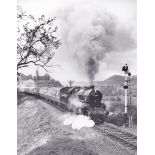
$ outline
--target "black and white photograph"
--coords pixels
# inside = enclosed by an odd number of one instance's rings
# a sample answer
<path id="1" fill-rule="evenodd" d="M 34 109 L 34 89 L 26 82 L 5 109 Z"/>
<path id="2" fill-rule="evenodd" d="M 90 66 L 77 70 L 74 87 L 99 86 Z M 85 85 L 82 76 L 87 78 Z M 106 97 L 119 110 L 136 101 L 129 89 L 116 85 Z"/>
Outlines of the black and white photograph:
<path id="1" fill-rule="evenodd" d="M 137 0 L 17 0 L 17 154 L 21 155 L 137 155 L 137 48 Z"/>

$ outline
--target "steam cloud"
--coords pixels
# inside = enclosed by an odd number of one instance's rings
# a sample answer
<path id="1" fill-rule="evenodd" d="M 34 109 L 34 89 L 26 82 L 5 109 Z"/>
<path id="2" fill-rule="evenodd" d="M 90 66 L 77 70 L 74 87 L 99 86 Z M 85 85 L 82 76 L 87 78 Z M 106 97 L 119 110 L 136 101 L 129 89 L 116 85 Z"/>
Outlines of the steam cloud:
<path id="1" fill-rule="evenodd" d="M 89 119 L 89 117 L 82 115 L 77 115 L 65 114 L 62 118 L 64 126 L 65 125 L 71 125 L 72 127 L 72 129 L 78 129 L 78 130 L 84 127 L 93 127 L 95 125 L 94 121 Z"/>
<path id="2" fill-rule="evenodd" d="M 136 44 L 131 31 L 128 29 L 122 26 L 119 22 L 116 17 L 109 13 L 102 10 L 96 10 L 92 8 L 87 9 L 77 8 L 70 8 L 59 12 L 58 19 L 60 19 L 60 23 L 63 30 L 62 34 L 63 42 L 67 48 L 67 52 L 73 57 L 77 65 L 83 72 L 88 78 L 91 82 L 94 80 L 95 76 L 99 69 L 101 63 L 109 52 L 124 52 L 136 48 Z"/>
<path id="3" fill-rule="evenodd" d="M 88 117 L 81 114 L 80 115 L 72 114 L 65 114 L 64 116 L 63 114 L 62 120 L 64 125 L 71 125 L 72 127 L 72 129 L 78 129 L 78 130 L 84 127 L 93 127 L 95 124 L 95 122 Z M 71 108 L 79 108 L 83 106 L 85 104 L 79 101 L 81 100 L 79 100 L 75 97 L 70 99 L 70 103 L 69 104 L 74 107 Z"/>
<path id="4" fill-rule="evenodd" d="M 73 106 L 81 108 L 84 104 L 85 103 L 79 102 L 81 101 L 77 98 L 71 98 L 69 102 L 70 105 Z"/>

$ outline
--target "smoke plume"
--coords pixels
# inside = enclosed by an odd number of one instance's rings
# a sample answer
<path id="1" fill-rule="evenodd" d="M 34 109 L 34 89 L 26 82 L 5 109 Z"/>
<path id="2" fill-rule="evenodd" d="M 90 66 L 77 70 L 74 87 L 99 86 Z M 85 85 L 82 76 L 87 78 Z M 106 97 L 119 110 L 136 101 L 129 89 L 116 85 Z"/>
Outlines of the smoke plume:
<path id="1" fill-rule="evenodd" d="M 81 71 L 87 76 L 90 81 L 94 81 L 96 73 L 98 73 L 100 65 L 103 61 L 106 55 L 111 52 L 123 52 L 128 51 L 135 48 L 136 44 L 131 31 L 121 25 L 115 16 L 105 11 L 99 9 L 89 8 L 84 8 L 84 9 L 76 7 L 76 8 L 73 7 L 68 9 L 63 9 L 63 11 L 59 11 L 58 16 L 62 29 L 62 38 L 63 44 L 66 48 L 66 54 L 70 54 Z"/>

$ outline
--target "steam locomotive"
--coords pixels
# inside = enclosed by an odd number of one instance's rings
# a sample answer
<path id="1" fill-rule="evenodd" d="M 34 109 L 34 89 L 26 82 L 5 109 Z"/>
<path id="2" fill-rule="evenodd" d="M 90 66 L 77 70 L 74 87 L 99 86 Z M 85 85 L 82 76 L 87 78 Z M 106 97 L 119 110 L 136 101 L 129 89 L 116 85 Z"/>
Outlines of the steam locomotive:
<path id="1" fill-rule="evenodd" d="M 99 124 L 103 123 L 107 116 L 108 116 L 109 112 L 107 111 L 106 110 L 106 106 L 105 104 L 101 102 L 102 98 L 102 94 L 99 90 L 95 90 L 93 85 L 89 87 L 65 87 L 61 89 L 60 90 L 60 100 L 64 102 L 66 104 L 68 104 L 68 109 L 69 107 L 70 109 L 70 105 L 74 105 L 71 108 L 75 113 L 79 114 L 79 113 L 90 117 L 95 123 L 95 124 Z M 78 103 L 83 103 L 80 105 L 78 105 Z M 75 105 L 74 103 L 75 101 Z"/>
<path id="2" fill-rule="evenodd" d="M 76 86 L 78 87 L 73 87 L 53 88 L 40 88 L 32 87 L 20 88 L 20 91 L 30 95 L 33 95 L 39 98 L 48 100 L 49 101 L 56 105 L 56 106 L 61 108 L 67 111 L 69 111 L 76 114 L 80 114 L 85 115 L 89 117 L 94 121 L 96 125 L 99 124 L 103 123 L 109 113 L 110 112 L 106 111 L 106 107 L 104 103 L 101 102 L 102 98 L 102 94 L 99 90 L 95 90 L 94 87 L 95 86 L 85 87 L 80 87 Z"/>

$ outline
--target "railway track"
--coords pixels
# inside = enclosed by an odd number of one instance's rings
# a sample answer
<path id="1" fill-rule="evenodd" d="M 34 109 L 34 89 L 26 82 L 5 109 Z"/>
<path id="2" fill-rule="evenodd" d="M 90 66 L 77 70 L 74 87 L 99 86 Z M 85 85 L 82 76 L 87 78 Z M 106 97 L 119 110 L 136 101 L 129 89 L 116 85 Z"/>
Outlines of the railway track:
<path id="1" fill-rule="evenodd" d="M 137 149 L 137 136 L 134 135 L 125 131 L 123 131 L 119 129 L 118 128 L 108 124 L 109 123 L 104 123 L 104 124 L 99 126 L 95 126 L 94 129 L 98 132 L 105 135 L 111 139 L 117 142 L 130 151 L 136 151 Z M 64 107 L 57 102 L 59 101 L 52 101 L 52 100 L 45 97 L 40 96 L 29 93 L 25 93 L 26 95 L 30 95 L 40 99 L 57 108 L 63 112 L 69 112 L 69 110 L 65 107 Z"/>
<path id="2" fill-rule="evenodd" d="M 99 126 L 95 126 L 95 128 L 98 132 L 102 133 L 111 139 L 117 142 L 121 145 L 126 148 L 130 151 L 136 151 L 137 149 L 137 136 L 136 136 L 132 134 L 121 130 L 106 123 L 104 123 L 104 125 Z"/>

